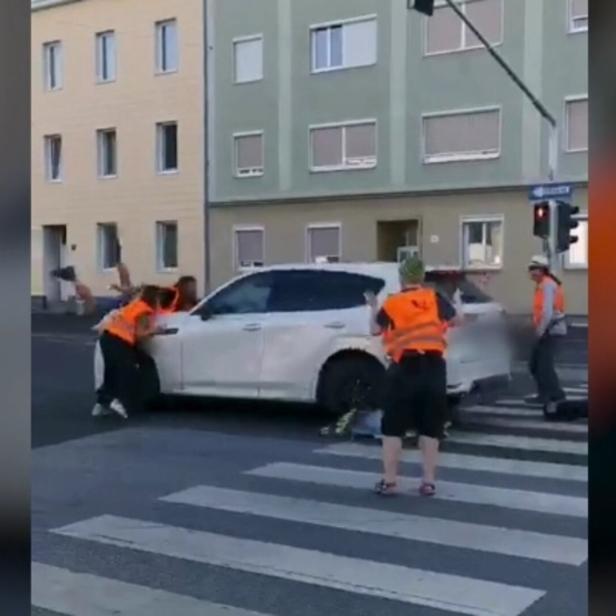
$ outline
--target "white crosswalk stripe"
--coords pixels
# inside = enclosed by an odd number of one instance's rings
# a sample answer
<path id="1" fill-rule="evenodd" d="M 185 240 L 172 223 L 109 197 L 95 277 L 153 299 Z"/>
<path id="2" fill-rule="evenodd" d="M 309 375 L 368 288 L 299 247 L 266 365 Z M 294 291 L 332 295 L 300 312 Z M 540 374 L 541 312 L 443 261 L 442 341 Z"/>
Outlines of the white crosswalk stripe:
<path id="1" fill-rule="evenodd" d="M 575 454 L 584 456 L 588 454 L 588 446 L 587 442 L 581 442 L 525 436 L 501 435 L 486 433 L 477 433 L 456 431 L 448 439 L 448 443 L 454 443 L 525 450 L 546 452 Z"/>
<path id="2" fill-rule="evenodd" d="M 439 481 L 439 490 L 434 498 L 476 504 L 577 517 L 587 517 L 587 499 L 578 497 L 501 488 L 472 484 Z M 279 479 L 351 488 L 367 489 L 381 477 L 376 473 L 290 463 L 272 463 L 246 472 L 250 475 Z M 403 477 L 399 483 L 401 489 L 412 490 L 417 482 Z"/>
<path id="3" fill-rule="evenodd" d="M 199 486 L 165 497 L 162 501 L 256 515 L 348 530 L 370 533 L 437 544 L 572 565 L 581 565 L 587 559 L 587 541 L 580 539 L 490 526 L 407 514 L 401 514 L 360 507 L 352 507 L 309 500 L 204 486 Z"/>
<path id="4" fill-rule="evenodd" d="M 586 467 L 581 466 L 501 458 L 485 457 L 453 453 L 440 453 L 439 458 L 439 466 L 446 468 L 463 469 L 482 472 L 566 480 L 582 482 L 588 482 L 588 471 Z M 362 458 L 377 460 L 381 459 L 381 449 L 373 445 L 366 445 L 355 443 L 337 443 L 316 450 L 315 453 L 321 454 Z M 403 450 L 402 461 L 412 463 L 419 463 L 421 458 L 418 450 Z"/>
<path id="5" fill-rule="evenodd" d="M 106 515 L 66 526 L 55 531 L 60 535 L 213 565 L 367 595 L 474 616 L 518 616 L 543 596 L 546 591 L 406 567 L 255 540 L 244 539 L 134 519 Z"/>
<path id="6" fill-rule="evenodd" d="M 543 420 L 521 419 L 517 419 L 515 415 L 492 417 L 486 416 L 482 413 L 468 412 L 465 410 L 462 415 L 462 419 L 471 420 L 484 426 L 503 428 L 530 429 L 538 433 L 549 433 L 558 432 L 580 434 L 586 434 L 588 431 L 588 424 L 566 423 L 550 424 Z"/>
<path id="7" fill-rule="evenodd" d="M 267 616 L 255 612 L 217 604 L 186 596 L 94 575 L 74 572 L 66 569 L 35 562 L 32 565 L 32 605 L 44 609 L 69 616 L 170 616 L 174 614 L 181 616 Z"/>

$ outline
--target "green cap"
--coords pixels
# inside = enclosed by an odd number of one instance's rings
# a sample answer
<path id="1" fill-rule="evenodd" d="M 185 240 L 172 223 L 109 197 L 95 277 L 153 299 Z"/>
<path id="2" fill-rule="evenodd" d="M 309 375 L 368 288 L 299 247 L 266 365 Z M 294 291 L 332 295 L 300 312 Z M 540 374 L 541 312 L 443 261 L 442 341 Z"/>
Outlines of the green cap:
<path id="1" fill-rule="evenodd" d="M 425 271 L 423 262 L 418 256 L 409 256 L 400 264 L 399 271 L 400 278 L 403 283 L 412 284 L 418 284 L 423 282 L 425 274 Z"/>

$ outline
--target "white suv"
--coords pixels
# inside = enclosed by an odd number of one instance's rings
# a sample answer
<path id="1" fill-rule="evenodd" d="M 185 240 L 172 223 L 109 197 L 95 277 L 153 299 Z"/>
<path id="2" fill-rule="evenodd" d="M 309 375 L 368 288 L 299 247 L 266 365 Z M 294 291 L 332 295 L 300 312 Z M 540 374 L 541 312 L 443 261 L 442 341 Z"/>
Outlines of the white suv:
<path id="1" fill-rule="evenodd" d="M 153 338 L 149 349 L 157 364 L 162 394 L 243 398 L 318 403 L 337 413 L 359 405 L 365 408 L 378 406 L 386 362 L 380 338 L 369 335 L 369 311 L 365 304 L 364 291 L 374 291 L 381 304 L 388 295 L 399 291 L 398 266 L 394 263 L 330 264 L 273 266 L 251 271 L 231 281 L 208 296 L 190 313 L 180 313 L 159 317 L 166 332 Z M 485 381 L 509 379 L 511 356 L 505 333 L 502 308 L 460 275 L 453 285 L 451 273 L 430 269 L 426 281 L 435 285 L 440 293 L 449 299 L 456 297 L 458 310 L 467 317 L 467 323 L 449 331 L 447 359 L 449 396 L 460 397 Z M 97 344 L 96 383 L 102 381 L 102 362 Z"/>

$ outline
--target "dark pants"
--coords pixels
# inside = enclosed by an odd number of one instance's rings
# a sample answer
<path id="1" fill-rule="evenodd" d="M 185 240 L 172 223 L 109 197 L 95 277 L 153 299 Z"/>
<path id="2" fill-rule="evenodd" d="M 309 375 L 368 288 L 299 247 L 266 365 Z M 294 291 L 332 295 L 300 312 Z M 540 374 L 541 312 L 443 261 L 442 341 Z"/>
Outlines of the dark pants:
<path id="1" fill-rule="evenodd" d="M 381 428 L 384 436 L 402 437 L 408 428 L 414 427 L 419 435 L 438 439 L 442 438 L 443 426 L 447 410 L 447 386 L 446 363 L 442 355 L 430 353 L 422 354 L 409 354 L 398 363 L 393 363 L 388 370 L 387 377 L 383 419 Z"/>
<path id="2" fill-rule="evenodd" d="M 100 338 L 100 346 L 104 361 L 104 379 L 103 384 L 97 392 L 97 402 L 106 406 L 114 399 L 118 399 L 123 405 L 129 414 L 139 412 L 143 406 L 140 384 L 140 374 L 138 366 L 139 357 L 136 348 L 123 340 L 104 331 Z"/>
<path id="3" fill-rule="evenodd" d="M 555 360 L 554 358 L 557 344 L 559 341 L 557 336 L 545 335 L 536 341 L 532 351 L 529 366 L 530 372 L 536 382 L 538 395 L 543 402 L 558 401 L 565 398 L 565 394 L 560 384 L 559 378 L 554 366 Z"/>

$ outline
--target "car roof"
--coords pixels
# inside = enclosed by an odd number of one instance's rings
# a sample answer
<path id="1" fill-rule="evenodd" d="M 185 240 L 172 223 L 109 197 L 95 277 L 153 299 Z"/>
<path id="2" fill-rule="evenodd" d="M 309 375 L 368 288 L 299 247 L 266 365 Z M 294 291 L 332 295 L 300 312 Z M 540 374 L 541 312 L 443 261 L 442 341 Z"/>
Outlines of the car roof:
<path id="1" fill-rule="evenodd" d="M 291 263 L 263 266 L 254 269 L 258 271 L 269 271 L 292 270 L 296 269 L 322 271 L 338 271 L 354 273 L 361 273 L 371 275 L 386 274 L 390 275 L 393 273 L 397 275 L 399 264 L 394 262 L 340 262 L 338 263 Z M 447 265 L 440 266 L 426 266 L 426 272 L 458 272 L 462 274 L 463 270 L 460 266 Z"/>

